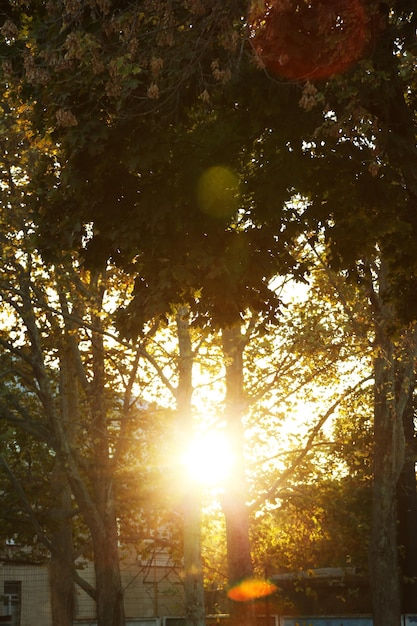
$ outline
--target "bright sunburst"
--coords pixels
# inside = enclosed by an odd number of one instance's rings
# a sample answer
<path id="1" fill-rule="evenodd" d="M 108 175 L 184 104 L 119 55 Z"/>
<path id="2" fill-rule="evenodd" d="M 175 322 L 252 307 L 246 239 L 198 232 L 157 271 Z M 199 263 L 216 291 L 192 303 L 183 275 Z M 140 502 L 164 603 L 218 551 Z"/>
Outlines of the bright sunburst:
<path id="1" fill-rule="evenodd" d="M 186 448 L 183 459 L 185 469 L 189 477 L 201 484 L 207 486 L 220 486 L 230 475 L 234 462 L 234 458 L 228 441 L 224 432 L 219 430 L 211 430 L 195 436 Z"/>

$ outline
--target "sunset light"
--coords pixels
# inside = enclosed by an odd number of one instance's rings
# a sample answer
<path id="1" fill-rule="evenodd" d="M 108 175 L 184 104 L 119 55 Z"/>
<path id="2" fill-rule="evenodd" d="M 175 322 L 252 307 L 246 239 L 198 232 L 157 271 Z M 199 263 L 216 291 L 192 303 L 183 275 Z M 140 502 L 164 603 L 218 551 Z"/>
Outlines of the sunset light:
<path id="1" fill-rule="evenodd" d="M 417 626 L 417 0 L 175 0 L 17 0 L 0 3 L 0 469 L 0 625 L 189 626 L 318 626 Z"/>
<path id="2" fill-rule="evenodd" d="M 194 481 L 202 485 L 209 486 L 218 486 L 230 476 L 234 462 L 234 458 L 228 441 L 224 432 L 219 430 L 212 430 L 196 435 L 187 446 L 184 454 L 183 461 L 187 475 Z"/>

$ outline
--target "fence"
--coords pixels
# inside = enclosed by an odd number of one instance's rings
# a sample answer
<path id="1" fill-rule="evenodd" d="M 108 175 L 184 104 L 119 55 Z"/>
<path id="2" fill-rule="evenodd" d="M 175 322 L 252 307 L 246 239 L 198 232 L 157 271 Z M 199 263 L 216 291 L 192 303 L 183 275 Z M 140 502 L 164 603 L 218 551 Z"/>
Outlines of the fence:
<path id="1" fill-rule="evenodd" d="M 371 616 L 308 616 L 291 617 L 272 615 L 267 618 L 263 616 L 258 617 L 258 626 L 365 626 L 373 626 L 373 621 Z M 165 616 L 167 617 L 145 618 L 139 618 L 126 621 L 126 626 L 185 626 L 185 618 Z M 206 617 L 206 626 L 228 626 L 228 615 L 214 615 Z M 417 615 L 404 615 L 402 618 L 402 626 L 417 626 Z M 95 622 L 80 621 L 76 621 L 73 626 L 96 626 Z"/>

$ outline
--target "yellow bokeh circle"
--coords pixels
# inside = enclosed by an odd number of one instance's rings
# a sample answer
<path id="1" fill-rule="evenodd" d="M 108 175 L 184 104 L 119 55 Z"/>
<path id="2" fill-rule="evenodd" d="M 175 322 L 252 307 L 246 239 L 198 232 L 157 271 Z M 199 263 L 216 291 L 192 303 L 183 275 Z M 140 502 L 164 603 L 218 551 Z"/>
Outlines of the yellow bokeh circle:
<path id="1" fill-rule="evenodd" d="M 238 208 L 239 204 L 239 180 L 237 175 L 231 168 L 224 166 L 214 166 L 207 169 L 201 176 L 198 182 L 197 189 L 197 201 L 200 209 L 211 216 L 217 218 L 226 218 L 232 216 Z"/>

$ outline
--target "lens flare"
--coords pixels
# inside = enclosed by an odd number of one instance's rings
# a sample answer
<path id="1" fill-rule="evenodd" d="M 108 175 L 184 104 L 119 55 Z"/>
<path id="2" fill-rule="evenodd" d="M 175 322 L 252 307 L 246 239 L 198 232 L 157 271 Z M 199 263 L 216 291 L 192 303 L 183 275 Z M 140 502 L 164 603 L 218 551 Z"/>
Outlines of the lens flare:
<path id="1" fill-rule="evenodd" d="M 224 166 L 213 166 L 206 170 L 199 179 L 197 187 L 197 200 L 199 208 L 204 212 L 215 218 L 226 218 L 232 216 L 238 208 L 239 204 L 239 182 L 238 177 L 232 169 Z"/>
<path id="2" fill-rule="evenodd" d="M 298 80 L 314 80 L 327 78 L 333 75 L 343 73 L 363 56 L 371 41 L 374 31 L 376 17 L 365 10 L 363 0 L 301 0 L 303 1 L 273 0 L 265 1 L 253 0 L 249 21 L 251 26 L 251 41 L 259 59 L 268 70 L 287 79 Z"/>
<path id="3" fill-rule="evenodd" d="M 237 602 L 245 602 L 268 596 L 274 593 L 277 589 L 276 585 L 266 580 L 257 578 L 248 578 L 241 581 L 229 589 L 227 595 L 229 598 Z"/>

